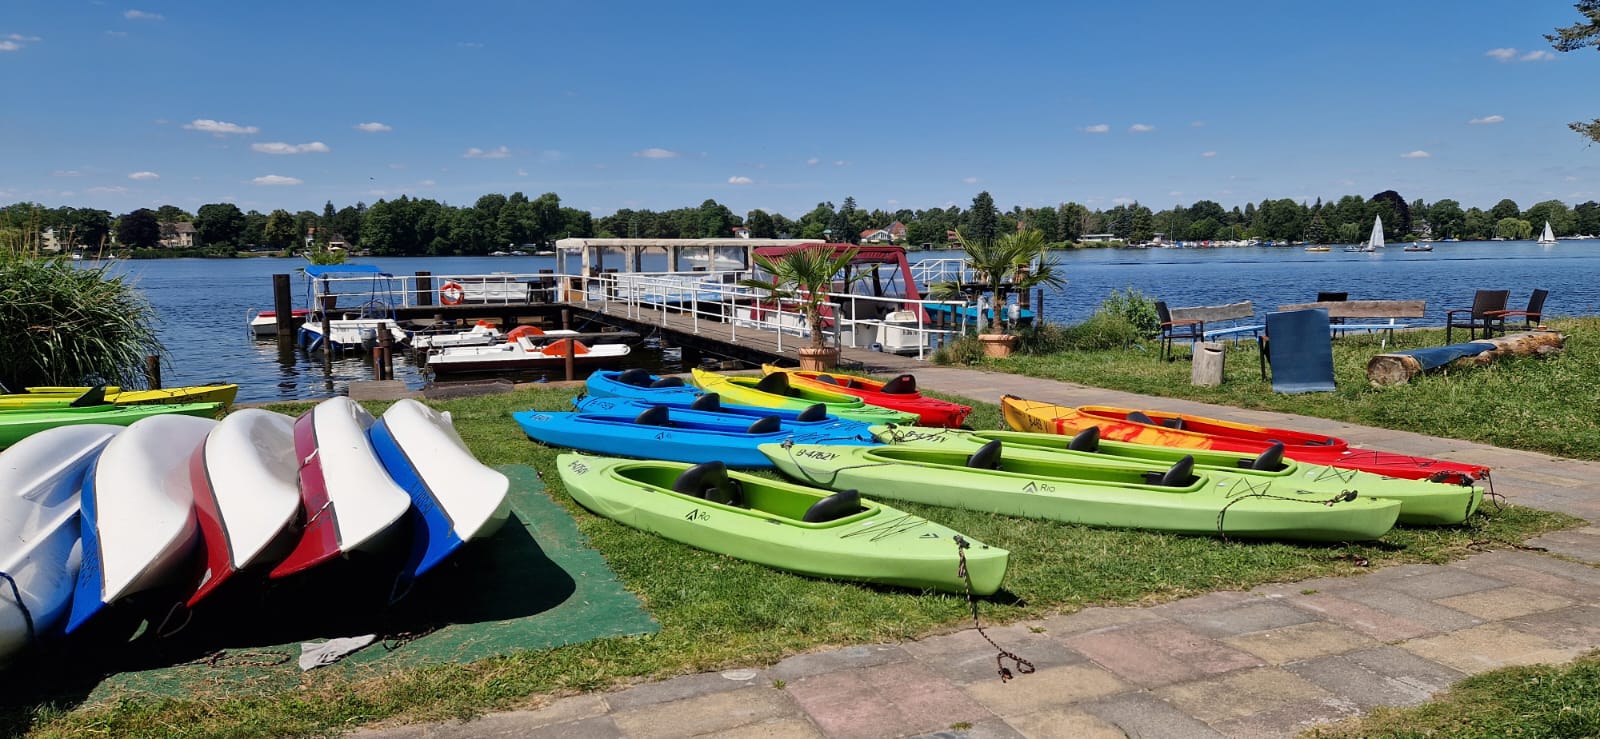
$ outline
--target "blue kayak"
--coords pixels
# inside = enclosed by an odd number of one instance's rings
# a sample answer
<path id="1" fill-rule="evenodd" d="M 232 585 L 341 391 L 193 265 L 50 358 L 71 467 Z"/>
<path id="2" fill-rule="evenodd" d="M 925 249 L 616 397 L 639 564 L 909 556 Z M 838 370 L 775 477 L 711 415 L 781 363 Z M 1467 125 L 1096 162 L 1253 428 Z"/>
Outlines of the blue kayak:
<path id="1" fill-rule="evenodd" d="M 596 397 L 625 398 L 667 403 L 682 403 L 686 405 L 702 395 L 702 391 L 684 382 L 681 378 L 669 376 L 665 377 L 653 375 L 643 368 L 636 368 L 624 371 L 598 371 L 591 374 L 586 381 L 587 394 Z"/>
<path id="2" fill-rule="evenodd" d="M 843 418 L 828 413 L 826 404 L 818 403 L 801 410 L 748 406 L 722 403 L 720 394 L 712 392 L 700 395 L 690 403 L 681 398 L 644 400 L 631 398 L 607 397 L 579 397 L 572 402 L 578 411 L 613 414 L 636 414 L 652 406 L 665 406 L 675 410 L 703 412 L 744 419 L 745 423 L 768 416 L 777 416 L 786 422 L 821 424 L 859 424 L 870 426 L 866 422 Z M 821 426 L 808 426 L 807 429 L 823 428 Z"/>
<path id="3" fill-rule="evenodd" d="M 757 419 L 738 414 L 704 412 L 649 405 L 641 411 L 631 404 L 613 410 L 573 412 L 522 411 L 511 415 L 530 438 L 552 446 L 568 447 L 597 454 L 697 463 L 720 461 L 731 467 L 769 468 L 773 463 L 756 448 L 763 443 L 788 443 L 877 445 L 866 425 L 853 421 L 793 422 L 771 413 Z"/>

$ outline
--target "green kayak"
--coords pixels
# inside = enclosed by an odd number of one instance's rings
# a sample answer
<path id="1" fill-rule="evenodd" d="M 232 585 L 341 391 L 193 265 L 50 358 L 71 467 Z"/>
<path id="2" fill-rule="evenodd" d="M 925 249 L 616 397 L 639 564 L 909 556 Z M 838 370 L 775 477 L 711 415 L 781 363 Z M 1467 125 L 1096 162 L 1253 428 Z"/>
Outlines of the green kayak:
<path id="1" fill-rule="evenodd" d="M 936 448 L 901 446 L 865 447 L 766 444 L 759 446 L 782 472 L 798 480 L 833 488 L 870 490 L 874 496 L 1002 514 L 1106 527 L 1146 529 L 1189 534 L 1218 534 L 1235 537 L 1337 541 L 1378 539 L 1394 526 L 1401 506 L 1398 502 L 1357 495 L 1324 493 L 1241 484 L 1240 475 L 1193 469 L 1193 458 L 1185 458 L 1164 471 L 1083 463 L 1061 455 L 1003 454 L 1001 442 L 991 442 L 973 454 Z"/>
<path id="2" fill-rule="evenodd" d="M 727 404 L 800 411 L 819 403 L 825 405 L 828 414 L 872 424 L 914 424 L 921 417 L 916 413 L 895 410 L 867 403 L 858 397 L 825 390 L 789 385 L 787 372 L 777 372 L 760 378 L 724 375 L 695 368 L 691 372 L 693 383 L 707 393 L 717 393 Z"/>
<path id="3" fill-rule="evenodd" d="M 1360 496 L 1395 500 L 1401 504 L 1399 523 L 1411 525 L 1452 525 L 1464 523 L 1482 502 L 1483 490 L 1471 486 L 1387 477 L 1369 472 L 1311 464 L 1283 457 L 1281 444 L 1256 457 L 1242 453 L 1168 447 L 1100 439 L 1097 427 L 1091 427 L 1073 437 L 1017 431 L 969 431 L 874 425 L 871 430 L 878 441 L 891 444 L 939 448 L 971 454 L 990 441 L 1002 441 L 1009 456 L 1031 456 L 1033 452 L 1067 455 L 1085 463 L 1138 467 L 1145 470 L 1166 469 L 1186 456 L 1193 456 L 1196 470 L 1240 475 L 1250 486 L 1266 482 L 1281 490 L 1288 487 L 1327 497 L 1348 490 L 1359 492 Z"/>
<path id="4" fill-rule="evenodd" d="M 54 408 L 35 410 L 0 410 L 0 448 L 7 447 L 34 433 L 60 426 L 80 424 L 108 424 L 126 426 L 146 417 L 173 413 L 208 418 L 220 418 L 223 406 L 220 402 L 158 405 L 100 405 L 75 408 Z"/>
<path id="5" fill-rule="evenodd" d="M 988 595 L 997 591 L 1007 568 L 1008 551 L 981 543 L 928 520 L 859 497 L 853 490 L 831 495 L 815 489 L 727 470 L 720 462 L 700 464 L 593 457 L 569 453 L 557 456 L 558 471 L 568 493 L 585 508 L 615 521 L 702 549 L 804 575 L 960 593 L 967 587 L 958 573 L 962 542 L 973 594 Z"/>

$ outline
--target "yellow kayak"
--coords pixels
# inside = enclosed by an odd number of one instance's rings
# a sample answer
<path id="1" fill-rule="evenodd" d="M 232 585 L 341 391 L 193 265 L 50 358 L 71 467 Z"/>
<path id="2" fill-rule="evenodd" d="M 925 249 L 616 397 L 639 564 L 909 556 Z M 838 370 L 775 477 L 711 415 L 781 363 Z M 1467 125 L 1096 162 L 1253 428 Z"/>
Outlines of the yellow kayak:
<path id="1" fill-rule="evenodd" d="M 150 390 L 136 390 L 124 391 L 114 386 L 105 387 L 103 403 L 121 405 L 176 404 L 185 403 L 220 403 L 226 406 L 233 402 L 238 392 L 237 384 L 218 384 Z M 0 410 L 45 409 L 67 407 L 87 394 L 101 388 L 79 387 L 28 387 L 24 393 L 0 394 Z M 83 404 L 95 404 L 92 396 Z"/>

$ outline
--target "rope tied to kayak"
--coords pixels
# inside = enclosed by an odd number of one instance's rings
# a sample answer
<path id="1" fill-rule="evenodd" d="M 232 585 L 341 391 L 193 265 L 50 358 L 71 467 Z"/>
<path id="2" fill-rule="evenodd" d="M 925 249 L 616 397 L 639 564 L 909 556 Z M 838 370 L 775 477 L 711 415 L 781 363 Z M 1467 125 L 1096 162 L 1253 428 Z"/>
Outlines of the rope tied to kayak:
<path id="1" fill-rule="evenodd" d="M 0 575 L 9 585 L 14 600 L 23 617 L 27 632 L 29 642 L 36 640 L 35 624 L 31 612 L 20 593 L 20 589 L 12 575 L 0 570 Z"/>
<path id="2" fill-rule="evenodd" d="M 1037 669 L 1031 662 L 999 646 L 985 631 L 979 619 L 978 604 L 972 592 L 971 580 L 964 551 L 972 545 L 963 537 L 957 533 L 952 537 L 958 548 L 958 575 L 963 583 L 966 597 L 972 612 L 975 630 L 997 651 L 996 658 L 997 672 L 1003 684 L 1014 677 L 1012 670 L 1005 666 L 1004 660 L 1009 659 L 1015 664 L 1017 674 L 1032 674 Z"/>
<path id="3" fill-rule="evenodd" d="M 1225 517 L 1232 506 L 1246 499 L 1277 500 L 1317 504 L 1327 507 L 1356 500 L 1359 495 L 1357 490 L 1345 489 L 1329 498 L 1321 499 L 1312 499 L 1272 494 L 1265 491 L 1271 486 L 1269 482 L 1262 487 L 1253 489 L 1247 485 L 1242 493 L 1236 495 L 1232 490 L 1227 494 L 1231 499 L 1217 513 L 1217 534 L 1225 542 L 1230 541 L 1225 529 Z M 1300 490 L 1299 492 L 1310 494 L 1311 491 Z"/>

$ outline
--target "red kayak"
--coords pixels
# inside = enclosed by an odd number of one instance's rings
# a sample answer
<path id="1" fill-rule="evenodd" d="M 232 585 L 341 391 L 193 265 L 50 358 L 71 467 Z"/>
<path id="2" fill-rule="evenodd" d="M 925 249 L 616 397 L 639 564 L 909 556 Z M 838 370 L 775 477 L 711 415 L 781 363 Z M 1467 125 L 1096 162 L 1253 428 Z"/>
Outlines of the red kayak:
<path id="1" fill-rule="evenodd" d="M 971 407 L 922 395 L 918 392 L 914 375 L 903 374 L 885 383 L 855 376 L 779 368 L 772 365 L 763 365 L 764 374 L 784 372 L 789 374 L 791 382 L 800 386 L 846 394 L 860 398 L 867 403 L 900 411 L 919 414 L 920 425 L 950 428 L 959 428 L 970 411 Z"/>
<path id="2" fill-rule="evenodd" d="M 1285 447 L 1284 455 L 1301 462 L 1365 471 L 1391 477 L 1463 484 L 1489 477 L 1489 467 L 1418 456 L 1350 447 L 1343 438 L 1232 422 L 1191 415 L 1100 406 L 1065 407 L 1008 396 L 1002 397 L 1002 412 L 1009 425 L 1018 430 L 1073 435 L 1090 426 L 1098 427 L 1103 438 L 1156 445 L 1259 454 L 1280 441 Z"/>

